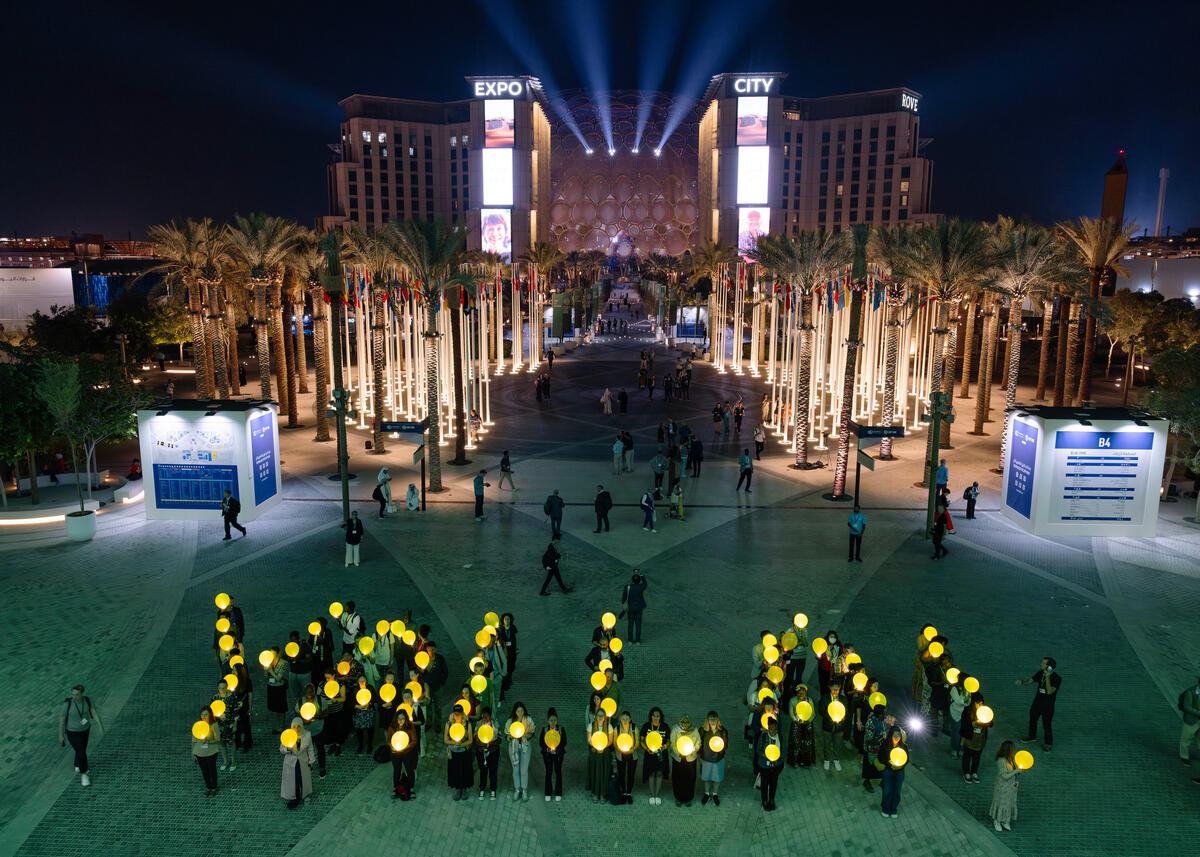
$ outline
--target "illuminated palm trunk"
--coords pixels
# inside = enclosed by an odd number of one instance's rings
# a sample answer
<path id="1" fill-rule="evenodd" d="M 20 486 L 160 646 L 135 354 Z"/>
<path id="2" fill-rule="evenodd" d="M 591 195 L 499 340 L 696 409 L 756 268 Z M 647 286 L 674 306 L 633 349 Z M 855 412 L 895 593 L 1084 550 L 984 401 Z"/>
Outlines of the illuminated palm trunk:
<path id="1" fill-rule="evenodd" d="M 314 329 L 313 346 L 314 355 L 316 404 L 315 410 L 316 422 L 316 435 L 314 440 L 318 442 L 326 442 L 331 439 L 327 411 L 329 399 L 329 355 L 327 337 L 324 291 L 320 286 L 309 289 L 313 307 L 313 325 Z"/>
<path id="2" fill-rule="evenodd" d="M 1051 328 L 1053 319 L 1053 297 L 1047 296 L 1043 301 L 1043 318 L 1039 356 L 1039 363 L 1038 376 L 1035 397 L 1035 401 L 1044 401 L 1045 395 L 1050 353 L 1049 345 Z"/>
<path id="3" fill-rule="evenodd" d="M 808 468 L 807 445 L 810 428 L 809 412 L 811 363 L 813 340 L 813 331 L 805 316 L 806 296 L 799 296 L 796 309 L 800 332 L 800 350 L 797 376 L 795 380 L 798 401 L 794 416 L 796 457 L 795 466 L 798 469 Z"/>
<path id="4" fill-rule="evenodd" d="M 201 294 L 201 285 L 193 279 L 187 285 L 189 319 L 192 335 L 196 391 L 197 396 L 202 399 L 213 398 L 214 394 L 211 366 L 206 348 L 206 342 L 203 300 Z"/>
<path id="5" fill-rule="evenodd" d="M 288 425 L 295 425 L 290 406 L 289 396 L 290 386 L 288 382 L 287 362 L 286 357 L 287 349 L 283 334 L 282 321 L 281 279 L 277 276 L 272 276 L 269 281 L 267 316 L 270 348 L 277 356 L 276 384 L 280 412 L 288 412 Z M 270 364 L 268 355 L 267 371 L 270 372 Z"/>
<path id="6" fill-rule="evenodd" d="M 885 342 L 885 373 L 881 419 L 881 425 L 890 426 L 894 422 L 896 410 L 896 393 L 898 362 L 900 321 L 896 318 L 899 311 L 896 303 L 889 299 L 887 328 Z M 893 440 L 889 437 L 881 439 L 880 458 L 889 461 L 892 457 Z"/>
<path id="7" fill-rule="evenodd" d="M 964 347 L 960 398 L 968 398 L 970 391 L 974 335 L 979 297 L 967 303 L 967 315 L 964 336 Z"/>
<path id="8" fill-rule="evenodd" d="M 229 389 L 225 347 L 226 338 L 220 306 L 219 293 L 219 283 L 212 281 L 201 281 L 208 298 L 208 339 L 211 344 L 211 351 L 213 371 L 215 376 L 217 393 L 220 398 L 225 399 L 229 397 Z"/>
<path id="9" fill-rule="evenodd" d="M 1008 355 L 1008 367 L 1007 371 L 1005 420 L 1001 443 L 999 470 L 1003 471 L 1007 453 L 1009 423 L 1011 419 L 1011 412 L 1015 405 L 1022 341 L 1021 318 L 1021 307 L 1024 301 L 1023 297 L 1013 295 L 1009 311 L 1009 337 L 1010 347 Z"/>
<path id="10" fill-rule="evenodd" d="M 267 293 L 269 281 L 263 277 L 250 280 L 254 299 L 254 320 L 256 336 L 256 350 L 259 367 L 260 393 L 262 400 L 269 402 L 272 398 L 272 391 L 270 373 L 270 345 L 268 319 Z"/>
<path id="11" fill-rule="evenodd" d="M 377 283 L 373 290 L 373 307 L 371 324 L 372 336 L 372 382 L 373 392 L 372 399 L 374 412 L 373 431 L 373 453 L 382 454 L 387 452 L 384 435 L 381 426 L 386 417 L 384 410 L 386 399 L 385 395 L 384 374 L 386 357 L 384 336 L 385 330 L 384 316 L 387 295 L 383 287 Z"/>
<path id="12" fill-rule="evenodd" d="M 429 422 L 426 450 L 429 475 L 429 492 L 438 492 L 442 491 L 440 447 L 440 419 L 437 328 L 438 324 L 437 318 L 438 308 L 437 293 L 430 291 L 423 296 L 425 302 L 427 318 L 425 335 L 427 339 L 425 354 L 426 384 L 426 412 Z"/>
<path id="13" fill-rule="evenodd" d="M 855 282 L 852 288 L 849 327 L 847 334 L 846 352 L 842 394 L 838 424 L 838 446 L 832 495 L 836 498 L 844 497 L 850 442 L 849 423 L 852 415 L 857 364 L 858 350 L 861 346 L 861 323 L 864 282 Z"/>

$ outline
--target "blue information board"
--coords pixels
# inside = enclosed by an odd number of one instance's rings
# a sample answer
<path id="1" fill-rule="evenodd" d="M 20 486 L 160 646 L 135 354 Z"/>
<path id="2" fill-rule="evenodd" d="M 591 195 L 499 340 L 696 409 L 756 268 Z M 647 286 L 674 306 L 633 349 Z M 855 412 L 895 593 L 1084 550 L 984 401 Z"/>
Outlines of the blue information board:
<path id="1" fill-rule="evenodd" d="M 183 509 L 220 510 L 225 490 L 229 490 L 234 497 L 238 497 L 237 467 L 232 465 L 164 464 L 155 463 L 153 467 L 153 475 L 156 507 L 162 509 Z"/>
<path id="2" fill-rule="evenodd" d="M 1039 432 L 1038 427 L 1015 419 L 1012 423 L 1012 435 L 1009 450 L 1010 463 L 1006 496 L 1006 504 L 1027 519 L 1031 517 L 1031 508 Z"/>
<path id="3" fill-rule="evenodd" d="M 277 493 L 276 478 L 276 468 L 273 414 L 267 413 L 254 417 L 249 424 L 251 440 L 251 461 L 253 469 L 253 479 L 255 506 L 260 505 Z"/>

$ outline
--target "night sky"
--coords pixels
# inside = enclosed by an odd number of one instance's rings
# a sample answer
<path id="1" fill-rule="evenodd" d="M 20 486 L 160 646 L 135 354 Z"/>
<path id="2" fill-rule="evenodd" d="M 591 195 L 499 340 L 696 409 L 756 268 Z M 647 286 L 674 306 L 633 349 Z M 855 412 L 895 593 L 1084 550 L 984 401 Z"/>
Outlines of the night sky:
<path id="1" fill-rule="evenodd" d="M 986 220 L 1000 212 L 1050 221 L 1099 212 L 1102 177 L 1124 147 L 1130 172 L 1127 217 L 1153 229 L 1160 166 L 1171 169 L 1165 220 L 1173 233 L 1200 225 L 1200 120 L 1194 67 L 1200 3 L 1117 4 L 1095 3 L 823 3 L 716 0 L 606 3 L 532 2 L 273 3 L 214 4 L 24 3 L 6 13 L 0 146 L 0 235 L 91 233 L 142 237 L 148 224 L 185 216 L 230 217 L 234 212 L 269 211 L 311 224 L 325 209 L 325 169 L 341 116 L 337 101 L 355 92 L 433 100 L 463 98 L 466 74 L 539 74 L 549 86 L 647 87 L 699 94 L 714 72 L 785 71 L 784 93 L 809 97 L 908 85 L 921 93 L 922 134 L 934 138 L 934 211 Z"/>

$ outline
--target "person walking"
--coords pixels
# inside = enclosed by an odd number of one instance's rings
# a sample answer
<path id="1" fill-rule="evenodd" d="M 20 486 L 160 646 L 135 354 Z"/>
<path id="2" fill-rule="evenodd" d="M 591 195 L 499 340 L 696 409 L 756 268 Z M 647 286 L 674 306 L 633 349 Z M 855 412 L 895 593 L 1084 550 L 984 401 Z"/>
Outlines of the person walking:
<path id="1" fill-rule="evenodd" d="M 88 787 L 91 783 L 88 771 L 87 749 L 91 726 L 93 722 L 100 728 L 102 736 L 105 730 L 98 709 L 84 692 L 86 688 L 81 684 L 73 687 L 69 697 L 64 700 L 60 714 L 58 729 L 60 745 L 65 747 L 69 740 L 74 753 L 74 764 L 75 772 L 81 775 L 81 786 Z"/>
<path id="2" fill-rule="evenodd" d="M 938 560 L 949 552 L 944 546 L 944 541 L 948 528 L 949 515 L 944 506 L 938 505 L 931 532 L 935 552 L 931 558 L 935 560 Z"/>
<path id="3" fill-rule="evenodd" d="M 486 517 L 483 513 L 484 491 L 484 487 L 491 487 L 490 483 L 483 480 L 487 472 L 485 469 L 481 469 L 474 479 L 473 483 L 475 502 L 475 521 L 485 521 Z"/>
<path id="4" fill-rule="evenodd" d="M 936 481 L 937 495 L 940 497 L 942 493 L 948 490 L 948 479 L 949 473 L 946 459 L 942 458 L 936 472 Z"/>
<path id="5" fill-rule="evenodd" d="M 557 581 L 562 593 L 569 593 L 574 588 L 565 586 L 559 568 L 559 562 L 561 555 L 555 546 L 552 540 L 543 555 L 542 561 L 546 574 L 539 594 L 543 596 L 549 596 L 548 587 L 552 581 Z"/>
<path id="6" fill-rule="evenodd" d="M 505 481 L 509 482 L 511 491 L 518 490 L 513 479 L 513 471 L 511 467 L 510 455 L 508 450 L 504 450 L 500 465 L 501 476 L 498 485 L 498 489 L 502 489 Z"/>
<path id="7" fill-rule="evenodd" d="M 240 531 L 243 537 L 247 534 L 246 528 L 238 523 L 238 516 L 241 510 L 241 505 L 238 499 L 232 496 L 231 491 L 227 489 L 224 493 L 224 497 L 221 504 L 221 513 L 224 524 L 225 534 L 223 540 L 231 540 L 230 527 Z"/>
<path id="8" fill-rule="evenodd" d="M 594 508 L 596 516 L 596 528 L 593 533 L 601 533 L 601 526 L 605 532 L 610 531 L 610 526 L 608 514 L 613 505 L 611 494 L 605 490 L 603 485 L 597 485 L 597 492 L 594 502 Z"/>
<path id="9" fill-rule="evenodd" d="M 602 407 L 602 413 L 605 415 L 612 415 L 612 405 L 613 397 L 610 389 L 606 387 L 600 399 Z"/>
<path id="10" fill-rule="evenodd" d="M 975 519 L 974 513 L 979 492 L 979 483 L 976 481 L 964 491 L 963 497 L 967 504 L 966 511 L 966 519 Z"/>
<path id="11" fill-rule="evenodd" d="M 899 726 L 893 725 L 881 745 L 876 758 L 883 764 L 882 773 L 882 786 L 881 815 L 892 818 L 897 818 L 907 759 L 908 749 L 904 739 L 904 732 Z"/>
<path id="12" fill-rule="evenodd" d="M 1011 741 L 1006 740 L 1001 745 L 996 755 L 996 776 L 994 781 L 992 801 L 989 814 L 993 821 L 993 827 L 996 832 L 1011 831 L 1011 823 L 1017 818 L 1017 804 L 1019 771 L 1015 763 L 1016 745 Z"/>
<path id="13" fill-rule="evenodd" d="M 618 394 L 617 397 L 619 409 L 619 413 L 623 414 L 627 413 L 628 395 L 623 387 Z"/>
<path id="14" fill-rule="evenodd" d="M 712 800 L 715 806 L 720 806 L 719 788 L 724 779 L 725 767 L 724 761 L 728 746 L 728 732 L 722 724 L 716 711 L 708 711 L 704 725 L 700 731 L 701 744 L 700 749 L 700 778 L 704 786 L 704 793 L 701 799 L 702 806 Z"/>
<path id="15" fill-rule="evenodd" d="M 750 456 L 748 448 L 744 448 L 743 453 L 739 458 L 739 478 L 734 491 L 740 490 L 743 482 L 746 484 L 745 493 L 751 493 L 751 483 L 753 475 L 753 461 Z"/>
<path id="16" fill-rule="evenodd" d="M 344 567 L 348 567 L 352 564 L 357 567 L 360 565 L 360 546 L 364 531 L 362 522 L 359 518 L 357 510 L 353 510 L 349 519 L 341 527 L 346 530 L 345 541 L 346 545 Z"/>
<path id="17" fill-rule="evenodd" d="M 566 730 L 560 729 L 556 709 L 550 706 L 547 713 L 546 724 L 539 733 L 539 744 L 545 769 L 544 784 L 544 796 L 546 802 L 554 801 L 562 802 L 562 770 L 567 742 Z"/>
<path id="18" fill-rule="evenodd" d="M 777 784 L 783 765 L 782 739 L 778 729 L 778 717 L 769 716 L 766 727 L 758 736 L 755 747 L 756 765 L 759 775 L 762 807 L 766 811 L 775 811 L 775 799 Z"/>
<path id="19" fill-rule="evenodd" d="M 1037 720 L 1042 719 L 1044 741 L 1043 749 L 1048 752 L 1052 750 L 1053 740 L 1052 725 L 1057 695 L 1063 679 L 1056 672 L 1056 660 L 1051 657 L 1044 657 L 1041 663 L 1041 668 L 1029 678 L 1016 681 L 1017 686 L 1035 684 L 1038 688 L 1030 709 L 1028 733 L 1021 743 L 1031 743 L 1037 741 Z"/>
<path id="20" fill-rule="evenodd" d="M 559 489 L 555 488 L 552 494 L 548 496 L 544 504 L 544 513 L 549 516 L 552 530 L 552 539 L 556 540 L 561 539 L 561 530 L 563 511 L 565 504 L 564 500 L 560 497 Z"/>
<path id="21" fill-rule="evenodd" d="M 291 722 L 291 731 L 295 736 L 288 745 L 281 741 L 280 752 L 283 756 L 281 779 L 281 798 L 285 800 L 289 810 L 298 808 L 312 792 L 311 767 L 315 760 L 312 739 L 301 717 L 295 717 Z M 286 729 L 282 734 L 287 735 Z"/>
<path id="22" fill-rule="evenodd" d="M 654 501 L 653 488 L 643 493 L 640 503 L 640 507 L 644 515 L 643 530 L 653 533 L 658 533 L 654 526 L 655 522 Z"/>
<path id="23" fill-rule="evenodd" d="M 1178 699 L 1178 708 L 1182 713 L 1183 719 L 1179 742 L 1179 758 L 1185 764 L 1190 766 L 1190 747 L 1200 731 L 1200 678 L 1198 676 L 1196 684 L 1182 691 Z M 1194 782 L 1200 782 L 1200 778 L 1195 778 Z"/>
<path id="24" fill-rule="evenodd" d="M 202 731 L 201 736 L 197 736 L 197 728 L 193 727 L 191 742 L 193 757 L 201 771 L 205 786 L 205 797 L 212 796 L 218 793 L 217 755 L 221 737 L 220 728 L 214 720 L 212 712 L 207 706 L 200 710 L 200 722 L 206 724 L 206 730 Z M 88 785 L 86 773 L 84 776 L 84 785 Z"/>
<path id="25" fill-rule="evenodd" d="M 848 519 L 849 539 L 849 552 L 848 561 L 862 561 L 861 552 L 862 541 L 866 523 L 865 518 L 860 509 L 856 506 Z"/>
<path id="26" fill-rule="evenodd" d="M 642 621 L 642 615 L 646 605 L 645 592 L 648 584 L 646 578 L 640 573 L 640 569 L 635 569 L 630 582 L 623 589 L 621 602 L 623 608 L 622 613 L 628 613 L 627 640 L 631 643 L 641 643 Z"/>
<path id="27" fill-rule="evenodd" d="M 623 464 L 624 442 L 623 435 L 619 433 L 617 436 L 612 448 L 613 460 L 613 473 L 619 475 L 623 470 Z"/>
<path id="28" fill-rule="evenodd" d="M 700 746 L 700 736 L 698 730 L 694 728 L 688 715 L 684 714 L 671 730 L 669 753 L 672 761 L 671 776 L 676 806 L 691 806 L 695 796 L 696 772 Z"/>

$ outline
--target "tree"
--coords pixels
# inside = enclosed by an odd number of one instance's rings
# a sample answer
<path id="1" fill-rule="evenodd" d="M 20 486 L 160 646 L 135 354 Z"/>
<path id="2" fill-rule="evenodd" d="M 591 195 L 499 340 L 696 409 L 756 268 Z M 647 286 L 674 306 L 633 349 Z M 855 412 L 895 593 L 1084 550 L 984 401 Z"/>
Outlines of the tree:
<path id="1" fill-rule="evenodd" d="M 1171 470 L 1177 462 L 1183 463 L 1194 472 L 1200 473 L 1200 345 L 1193 345 L 1186 349 L 1171 349 L 1156 355 L 1154 362 L 1154 382 L 1146 399 L 1151 411 L 1168 419 L 1173 432 L 1185 436 L 1190 442 L 1190 448 L 1186 453 L 1172 455 Z M 1200 521 L 1200 497 L 1198 497 L 1194 520 Z M 1170 471 L 1169 470 L 1165 487 L 1169 487 Z"/>
<path id="2" fill-rule="evenodd" d="M 1088 270 L 1088 296 L 1093 303 L 1099 301 L 1101 285 L 1105 278 L 1117 273 L 1128 276 L 1127 272 L 1118 262 L 1128 247 L 1130 239 L 1136 228 L 1136 223 L 1122 224 L 1111 218 L 1092 218 L 1082 217 L 1077 224 L 1061 223 L 1056 226 L 1063 243 L 1074 248 L 1079 258 Z M 1096 315 L 1089 310 L 1084 337 L 1084 347 L 1078 391 L 1067 390 L 1067 395 L 1074 395 L 1078 404 L 1090 399 L 1091 374 L 1096 332 Z M 1075 353 L 1072 349 L 1068 356 L 1073 363 Z"/>

